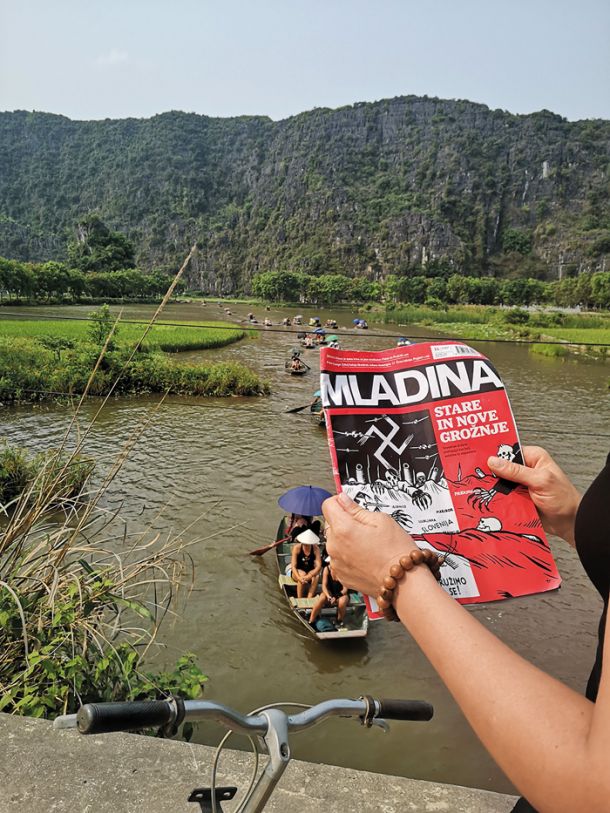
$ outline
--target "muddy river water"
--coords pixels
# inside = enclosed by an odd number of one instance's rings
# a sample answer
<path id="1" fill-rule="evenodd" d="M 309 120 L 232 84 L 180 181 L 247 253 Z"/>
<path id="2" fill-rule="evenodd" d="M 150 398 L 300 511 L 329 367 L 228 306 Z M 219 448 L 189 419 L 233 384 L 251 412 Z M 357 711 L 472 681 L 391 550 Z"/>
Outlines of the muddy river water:
<path id="1" fill-rule="evenodd" d="M 435 717 L 431 723 L 395 723 L 388 735 L 339 719 L 299 735 L 292 743 L 295 757 L 375 771 L 505 791 L 512 787 L 482 749 L 452 699 L 412 639 L 398 624 L 374 623 L 366 640 L 329 646 L 303 636 L 303 629 L 292 617 L 277 588 L 274 555 L 253 559 L 246 552 L 273 539 L 281 513 L 276 501 L 280 493 L 291 486 L 310 483 L 333 490 L 325 433 L 304 414 L 286 414 L 286 409 L 307 403 L 317 387 L 318 352 L 306 351 L 312 371 L 302 378 L 286 375 L 282 365 L 293 342 L 288 334 L 271 329 L 221 350 L 182 354 L 188 359 L 239 359 L 262 373 L 270 382 L 273 394 L 269 398 L 166 399 L 107 495 L 110 506 L 121 506 L 134 528 L 149 522 L 197 540 L 190 550 L 196 569 L 195 586 L 182 607 L 180 617 L 163 628 L 161 661 L 168 663 L 187 650 L 194 652 L 209 678 L 205 695 L 244 711 L 272 701 L 289 700 L 314 703 L 333 696 L 374 696 L 423 698 L 435 704 Z M 600 469 L 610 446 L 607 364 L 569 361 L 533 355 L 526 346 L 470 342 L 489 356 L 504 379 L 524 443 L 544 445 L 582 489 Z M 557 592 L 469 608 L 485 625 L 527 658 L 578 690 L 584 687 L 594 653 L 599 602 L 573 551 L 554 538 L 551 543 L 564 584 Z M 72 416 L 69 407 L 55 404 L 1 410 L 1 438 L 37 450 L 57 444 Z M 159 399 L 115 399 L 103 410 L 86 448 L 104 464 Z M 378 350 L 395 345 L 395 338 L 371 336 L 373 332 L 397 333 L 406 328 L 372 325 L 369 333 L 351 330 L 352 312 L 318 313 L 323 319 L 333 316 L 350 330 L 342 347 Z M 217 305 L 170 305 L 163 320 L 219 319 L 223 312 Z M 196 738 L 209 744 L 218 740 L 216 729 L 197 730 Z M 233 319 L 245 318 L 250 306 L 231 306 Z M 127 308 L 127 316 L 144 315 L 149 308 Z M 83 421 L 97 407 L 91 402 L 84 408 Z M 409 335 L 432 335 L 423 329 L 408 329 Z M 266 314 L 276 323 L 283 314 L 274 310 Z"/>

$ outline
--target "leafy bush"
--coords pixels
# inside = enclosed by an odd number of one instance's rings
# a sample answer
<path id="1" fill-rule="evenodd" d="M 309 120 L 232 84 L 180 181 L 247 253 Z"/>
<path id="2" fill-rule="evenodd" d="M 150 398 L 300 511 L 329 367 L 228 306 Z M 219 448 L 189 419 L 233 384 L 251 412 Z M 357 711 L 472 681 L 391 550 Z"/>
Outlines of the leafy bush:
<path id="1" fill-rule="evenodd" d="M 429 308 L 433 310 L 441 310 L 446 308 L 446 306 L 439 298 L 433 297 L 427 297 L 424 303 L 425 307 Z"/>
<path id="2" fill-rule="evenodd" d="M 530 319 L 530 315 L 528 311 L 518 308 L 513 308 L 504 313 L 504 321 L 510 324 L 520 325 L 528 323 Z"/>

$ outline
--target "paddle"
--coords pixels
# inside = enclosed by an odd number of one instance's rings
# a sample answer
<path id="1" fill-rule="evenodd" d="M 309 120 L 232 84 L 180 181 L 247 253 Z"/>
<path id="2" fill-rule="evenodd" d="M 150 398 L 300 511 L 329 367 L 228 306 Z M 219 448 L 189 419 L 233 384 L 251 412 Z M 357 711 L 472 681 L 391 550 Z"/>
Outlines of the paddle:
<path id="1" fill-rule="evenodd" d="M 261 547 L 256 549 L 249 552 L 249 555 L 255 556 L 254 555 L 258 556 L 262 555 L 268 551 L 278 546 L 282 543 L 287 541 L 291 538 L 289 537 L 282 538 L 284 539 L 277 540 L 270 544 Z"/>
<path id="2" fill-rule="evenodd" d="M 307 404 L 286 410 L 285 411 L 286 414 L 296 413 L 301 411 L 309 407 L 310 403 Z"/>

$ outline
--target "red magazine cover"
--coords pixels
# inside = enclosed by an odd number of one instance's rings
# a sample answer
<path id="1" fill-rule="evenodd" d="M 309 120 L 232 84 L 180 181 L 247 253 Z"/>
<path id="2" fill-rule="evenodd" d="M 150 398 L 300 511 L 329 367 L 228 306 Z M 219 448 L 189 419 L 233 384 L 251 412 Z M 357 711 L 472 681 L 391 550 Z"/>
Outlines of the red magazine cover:
<path id="1" fill-rule="evenodd" d="M 503 382 L 489 360 L 475 349 L 451 340 L 409 345 L 379 352 L 361 352 L 323 348 L 321 352 L 321 390 L 335 483 L 366 510 L 387 512 L 414 537 L 418 545 L 448 555 L 441 570 L 443 587 L 461 603 L 481 603 L 556 589 L 561 581 L 536 510 L 525 488 L 495 477 L 486 463 L 490 454 L 523 463 L 517 429 Z M 373 599 L 368 598 L 371 617 L 380 616 Z"/>

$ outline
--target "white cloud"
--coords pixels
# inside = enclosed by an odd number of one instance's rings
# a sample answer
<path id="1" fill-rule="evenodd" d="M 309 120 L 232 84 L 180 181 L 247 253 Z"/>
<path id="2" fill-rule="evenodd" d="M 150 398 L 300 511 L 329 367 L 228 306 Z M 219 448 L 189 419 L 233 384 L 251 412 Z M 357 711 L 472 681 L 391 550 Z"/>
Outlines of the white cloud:
<path id="1" fill-rule="evenodd" d="M 128 52 L 113 48 L 108 52 L 101 55 L 96 58 L 96 64 L 105 67 L 113 67 L 127 62 L 129 58 Z"/>

